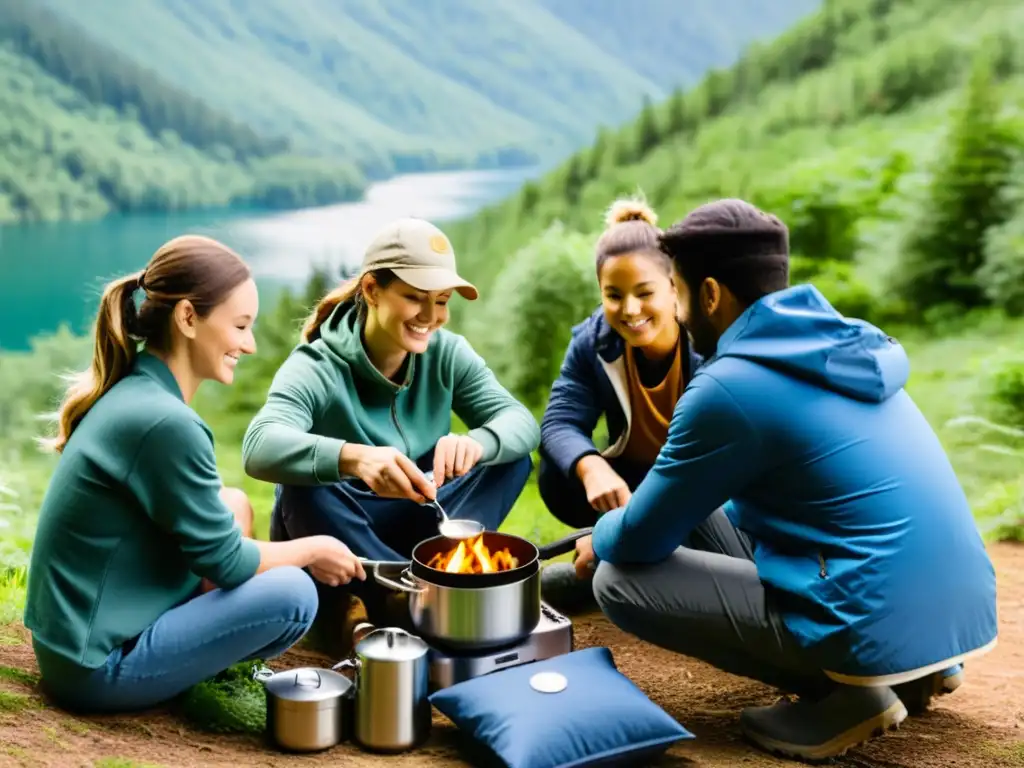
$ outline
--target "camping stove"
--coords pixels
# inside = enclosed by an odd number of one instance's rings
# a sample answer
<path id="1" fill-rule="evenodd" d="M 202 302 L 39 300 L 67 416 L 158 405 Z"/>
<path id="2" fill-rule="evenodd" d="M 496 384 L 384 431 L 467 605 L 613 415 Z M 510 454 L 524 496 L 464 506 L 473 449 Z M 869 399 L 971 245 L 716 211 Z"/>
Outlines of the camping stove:
<path id="1" fill-rule="evenodd" d="M 537 626 L 529 636 L 517 644 L 500 649 L 480 652 L 466 651 L 453 652 L 432 648 L 430 652 L 430 684 L 433 689 L 444 688 L 469 679 L 481 676 L 503 669 L 542 660 L 571 652 L 573 648 L 573 632 L 571 619 L 541 602 L 541 618 Z"/>

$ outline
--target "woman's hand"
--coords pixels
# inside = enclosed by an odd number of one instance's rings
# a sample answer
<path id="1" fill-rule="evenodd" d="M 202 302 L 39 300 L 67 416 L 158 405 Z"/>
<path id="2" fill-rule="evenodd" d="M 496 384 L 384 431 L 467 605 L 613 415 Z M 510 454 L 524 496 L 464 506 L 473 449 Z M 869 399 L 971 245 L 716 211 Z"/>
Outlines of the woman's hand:
<path id="1" fill-rule="evenodd" d="M 366 575 L 361 562 L 342 542 L 332 536 L 315 536 L 313 558 L 309 565 L 309 570 L 312 576 L 319 581 L 330 586 L 336 586 L 349 583 L 353 578 L 365 581 Z"/>
<path id="2" fill-rule="evenodd" d="M 479 462 L 483 452 L 483 446 L 472 438 L 466 435 L 449 434 L 438 441 L 435 447 L 433 475 L 435 486 L 440 487 L 446 480 L 464 475 L 468 472 Z"/>
<path id="3" fill-rule="evenodd" d="M 421 504 L 436 497 L 436 488 L 419 469 L 413 461 L 393 447 L 378 447 L 346 443 L 342 448 L 340 460 L 342 471 L 346 472 L 346 467 L 350 468 L 349 472 L 365 482 L 377 495 L 388 498 L 405 498 Z"/>
<path id="4" fill-rule="evenodd" d="M 607 512 L 626 505 L 632 495 L 626 482 L 620 477 L 603 457 L 596 455 L 588 455 L 579 461 L 576 468 L 577 474 L 584 486 L 588 502 L 598 512 Z"/>

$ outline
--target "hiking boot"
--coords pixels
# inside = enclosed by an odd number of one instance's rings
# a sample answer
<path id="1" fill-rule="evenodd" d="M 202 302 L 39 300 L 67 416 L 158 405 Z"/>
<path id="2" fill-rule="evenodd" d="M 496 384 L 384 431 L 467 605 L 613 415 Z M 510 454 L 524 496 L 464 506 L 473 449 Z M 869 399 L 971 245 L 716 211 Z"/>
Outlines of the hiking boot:
<path id="1" fill-rule="evenodd" d="M 933 697 L 950 694 L 960 687 L 964 678 L 964 669 L 962 664 L 957 665 L 910 682 L 901 684 L 893 687 L 894 691 L 907 708 L 909 714 L 913 716 L 919 715 L 927 710 Z"/>
<path id="2" fill-rule="evenodd" d="M 848 750 L 899 726 L 908 714 L 905 706 L 891 688 L 842 686 L 821 699 L 781 700 L 773 705 L 744 709 L 740 717 L 740 726 L 744 736 L 765 750 L 785 757 L 814 762 L 844 755 Z"/>
<path id="3" fill-rule="evenodd" d="M 577 577 L 574 564 L 559 562 L 547 565 L 541 572 L 541 598 L 557 611 L 566 614 L 579 613 L 597 609 L 597 604 L 593 594 L 592 580 L 582 580 Z"/>

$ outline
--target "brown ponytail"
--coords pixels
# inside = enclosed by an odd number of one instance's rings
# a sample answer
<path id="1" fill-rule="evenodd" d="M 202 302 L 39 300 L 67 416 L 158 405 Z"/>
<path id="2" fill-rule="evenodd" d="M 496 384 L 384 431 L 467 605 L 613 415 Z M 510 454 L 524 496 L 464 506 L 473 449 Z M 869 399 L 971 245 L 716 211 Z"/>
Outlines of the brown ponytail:
<path id="1" fill-rule="evenodd" d="M 307 343 L 319 338 L 320 328 L 327 320 L 337 307 L 350 302 L 355 304 L 361 318 L 365 316 L 366 309 L 361 289 L 363 274 L 345 282 L 325 295 L 317 304 L 312 312 L 307 318 L 302 328 L 301 339 Z M 397 278 L 389 269 L 373 270 L 368 273 L 380 287 L 385 288 Z"/>
<path id="2" fill-rule="evenodd" d="M 129 327 L 135 317 L 134 295 L 145 272 L 139 272 L 108 283 L 103 290 L 94 331 L 94 349 L 91 367 L 73 378 L 57 414 L 58 430 L 56 437 L 42 441 L 45 447 L 58 453 L 62 452 L 73 430 L 95 402 L 129 371 L 137 353 L 137 341 L 130 336 Z"/>
<path id="3" fill-rule="evenodd" d="M 94 329 L 94 349 L 91 367 L 73 379 L 57 412 L 57 436 L 40 441 L 44 447 L 59 453 L 63 451 L 73 431 L 92 406 L 123 377 L 129 373 L 137 356 L 139 341 L 156 350 L 169 351 L 171 335 L 170 319 L 175 306 L 182 300 L 190 301 L 199 317 L 205 317 L 237 287 L 251 276 L 249 268 L 237 254 L 217 241 L 204 236 L 186 235 L 167 241 L 153 256 L 145 269 L 108 283 L 103 290 Z M 142 304 L 136 309 L 136 297 L 140 290 L 143 295 Z"/>

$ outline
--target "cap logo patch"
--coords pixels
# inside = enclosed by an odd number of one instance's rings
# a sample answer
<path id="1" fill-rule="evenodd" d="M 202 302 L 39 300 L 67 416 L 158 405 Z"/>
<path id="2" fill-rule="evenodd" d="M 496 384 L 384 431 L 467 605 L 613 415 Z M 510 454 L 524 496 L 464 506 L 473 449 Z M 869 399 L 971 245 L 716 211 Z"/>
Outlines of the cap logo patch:
<path id="1" fill-rule="evenodd" d="M 439 254 L 447 253 L 449 250 L 448 240 L 443 235 L 432 235 L 429 240 L 430 249 Z"/>

